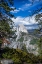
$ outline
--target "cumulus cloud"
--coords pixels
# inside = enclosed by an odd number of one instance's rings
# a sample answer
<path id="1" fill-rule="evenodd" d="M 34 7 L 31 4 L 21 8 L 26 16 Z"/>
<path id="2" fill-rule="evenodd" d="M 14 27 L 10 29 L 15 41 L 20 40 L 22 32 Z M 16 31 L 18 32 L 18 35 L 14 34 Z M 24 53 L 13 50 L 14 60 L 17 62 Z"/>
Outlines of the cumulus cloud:
<path id="1" fill-rule="evenodd" d="M 13 11 L 16 13 L 19 12 L 19 9 L 17 9 Z"/>
<path id="2" fill-rule="evenodd" d="M 12 20 L 16 25 L 17 23 L 17 25 L 21 23 L 21 24 L 28 25 L 33 24 L 37 24 L 36 19 L 35 21 L 35 16 L 31 16 L 33 17 L 25 17 L 27 18 L 23 17 L 25 18 L 21 17 L 17 17 L 16 19 L 12 18 Z"/>
<path id="3" fill-rule="evenodd" d="M 15 10 L 9 11 L 13 13 L 18 13 L 20 11 L 24 11 L 28 9 L 30 5 L 31 6 L 32 5 L 27 3 L 23 5 L 19 8 Z M 12 8 L 14 8 L 13 6 Z"/>
<path id="4" fill-rule="evenodd" d="M 9 12 L 16 13 L 20 11 L 21 10 L 17 9 L 15 10 L 13 12 L 13 10 Z"/>
<path id="5" fill-rule="evenodd" d="M 12 21 L 16 24 L 14 25 L 24 24 L 22 25 L 27 25 L 26 28 L 27 29 L 37 29 L 39 27 L 37 26 L 29 26 L 31 25 L 39 23 L 37 21 L 36 23 L 35 16 L 31 16 L 33 17 L 25 17 L 27 18 L 19 17 L 15 18 L 17 19 L 12 18 Z"/>
<path id="6" fill-rule="evenodd" d="M 38 24 L 38 22 L 36 22 L 36 20 L 35 20 L 35 15 L 31 17 L 27 17 L 25 18 L 25 17 L 23 18 L 23 17 L 20 17 L 19 16 L 15 20 L 13 17 L 12 20 L 14 22 L 15 25 L 19 25 L 19 24 L 28 25 L 26 26 L 26 29 L 35 29 L 36 28 L 37 30 L 38 26 L 36 24 Z M 35 24 L 36 26 L 34 26 L 33 24 Z M 33 26 L 30 26 L 30 25 L 33 25 Z M 28 26 L 29 26 L 29 27 Z"/>

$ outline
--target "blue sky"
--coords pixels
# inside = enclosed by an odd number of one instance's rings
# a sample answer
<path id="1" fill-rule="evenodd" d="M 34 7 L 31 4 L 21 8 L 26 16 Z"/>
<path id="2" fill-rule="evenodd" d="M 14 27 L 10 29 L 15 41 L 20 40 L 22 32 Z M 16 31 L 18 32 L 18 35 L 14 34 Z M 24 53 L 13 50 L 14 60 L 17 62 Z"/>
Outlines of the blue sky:
<path id="1" fill-rule="evenodd" d="M 25 17 L 31 15 L 36 9 L 37 11 L 37 9 L 42 7 L 42 0 L 40 0 L 40 3 L 39 0 L 34 0 L 33 6 L 31 1 L 33 0 L 14 0 L 14 5 L 16 8 L 16 10 L 14 11 L 12 11 L 12 14 L 13 12 L 16 17 L 19 16 Z"/>
<path id="2" fill-rule="evenodd" d="M 34 3 L 32 5 L 32 0 L 14 0 L 14 5 L 16 8 L 16 10 L 15 11 L 11 11 L 11 13 L 15 15 L 16 19 L 12 18 L 12 20 L 16 23 L 14 24 L 18 24 L 23 23 L 25 25 L 36 24 L 37 22 L 35 20 L 35 14 L 34 14 L 35 10 L 37 10 L 41 8 L 42 6 L 42 0 L 38 1 L 40 0 L 34 0 Z M 33 13 L 34 15 L 33 15 L 31 19 L 31 16 Z M 41 13 L 42 11 L 42 10 L 40 11 Z M 32 28 L 33 28 L 33 27 L 32 26 Z"/>

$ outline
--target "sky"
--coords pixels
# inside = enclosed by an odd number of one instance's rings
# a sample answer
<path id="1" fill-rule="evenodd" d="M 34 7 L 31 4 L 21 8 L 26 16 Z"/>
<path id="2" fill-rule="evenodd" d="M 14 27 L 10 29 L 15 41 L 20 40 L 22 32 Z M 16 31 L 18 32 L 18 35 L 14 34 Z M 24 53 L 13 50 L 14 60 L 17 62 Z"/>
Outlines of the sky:
<path id="1" fill-rule="evenodd" d="M 13 21 L 14 21 L 15 25 L 18 25 L 18 24 L 31 25 L 31 24 L 37 24 L 36 20 L 35 20 L 35 15 L 36 15 L 36 13 L 34 14 L 35 10 L 36 10 L 42 7 L 42 0 L 39 1 L 39 0 L 34 0 L 34 3 L 32 4 L 32 0 L 14 0 L 14 5 L 16 7 L 16 10 L 10 12 L 15 15 L 16 19 L 12 18 Z M 31 26 L 31 28 L 36 28 Z M 31 17 L 32 14 L 34 14 L 33 16 Z M 41 14 L 42 10 L 40 11 Z"/>

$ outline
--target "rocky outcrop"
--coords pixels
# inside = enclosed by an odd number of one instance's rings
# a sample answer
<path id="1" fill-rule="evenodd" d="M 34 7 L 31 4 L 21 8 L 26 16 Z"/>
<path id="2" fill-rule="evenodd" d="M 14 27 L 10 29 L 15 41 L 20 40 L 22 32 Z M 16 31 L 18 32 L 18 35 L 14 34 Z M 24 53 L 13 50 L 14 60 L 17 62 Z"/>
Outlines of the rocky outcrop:
<path id="1" fill-rule="evenodd" d="M 17 28 L 16 32 L 17 30 L 16 35 L 17 35 L 16 42 L 20 37 L 22 32 L 26 34 L 28 34 L 28 32 L 26 28 L 23 24 L 19 24 L 17 27 Z"/>
<path id="2" fill-rule="evenodd" d="M 11 39 L 10 38 L 11 42 L 9 45 L 10 48 L 16 48 L 21 49 L 25 43 L 26 46 L 26 49 L 30 52 L 36 54 L 37 54 L 37 50 L 36 52 L 35 47 L 37 45 L 34 45 L 30 44 L 31 39 L 34 38 L 32 35 L 30 36 L 27 30 L 23 24 L 19 24 L 16 30 L 17 30 L 16 34 L 17 36 L 16 41 L 15 41 Z"/>
<path id="3" fill-rule="evenodd" d="M 7 59 L 2 59 L 1 62 L 1 64 L 13 64 L 15 63 L 11 60 Z"/>
<path id="4" fill-rule="evenodd" d="M 17 28 L 17 31 L 24 32 L 24 33 L 28 33 L 28 32 L 26 28 L 23 24 L 19 24 Z"/>
<path id="5" fill-rule="evenodd" d="M 7 47 L 8 45 L 9 44 L 10 44 L 9 40 L 4 37 L 3 39 L 2 37 L 2 44 L 1 48 Z"/>

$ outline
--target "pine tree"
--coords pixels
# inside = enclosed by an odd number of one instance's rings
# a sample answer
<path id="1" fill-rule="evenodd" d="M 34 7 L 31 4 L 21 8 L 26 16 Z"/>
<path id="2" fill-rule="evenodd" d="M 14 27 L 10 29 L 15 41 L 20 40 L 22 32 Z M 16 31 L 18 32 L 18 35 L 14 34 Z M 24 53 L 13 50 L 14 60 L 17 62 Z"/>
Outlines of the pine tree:
<path id="1" fill-rule="evenodd" d="M 36 33 L 39 34 L 38 46 L 38 51 L 41 58 L 42 56 L 42 13 L 38 14 L 35 16 L 35 18 L 39 25 L 39 29 L 37 29 Z"/>
<path id="2" fill-rule="evenodd" d="M 14 6 L 14 0 L 0 0 L 0 45 L 1 47 L 2 39 L 3 38 L 5 37 L 6 38 L 9 34 L 11 32 L 9 23 L 13 24 L 12 23 L 11 17 L 13 17 L 15 16 L 11 14 L 10 11 L 15 9 Z M 12 9 L 12 7 L 13 7 L 13 8 Z"/>

